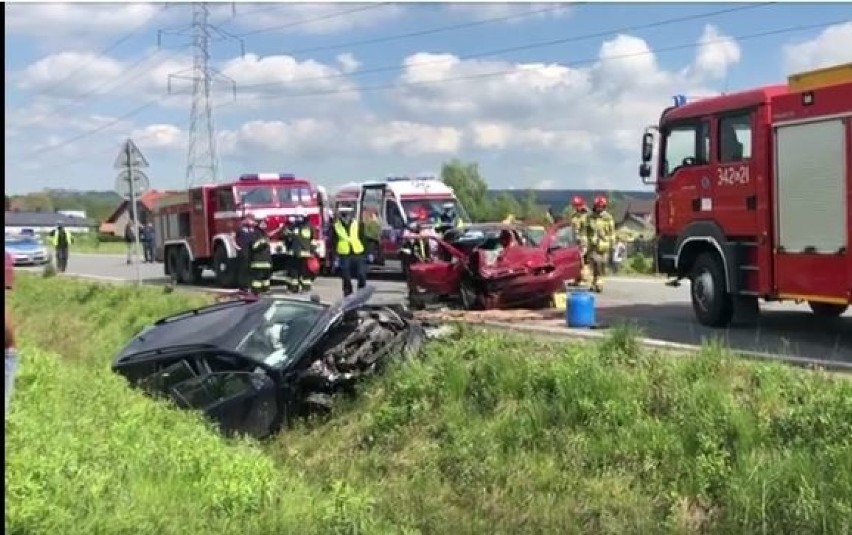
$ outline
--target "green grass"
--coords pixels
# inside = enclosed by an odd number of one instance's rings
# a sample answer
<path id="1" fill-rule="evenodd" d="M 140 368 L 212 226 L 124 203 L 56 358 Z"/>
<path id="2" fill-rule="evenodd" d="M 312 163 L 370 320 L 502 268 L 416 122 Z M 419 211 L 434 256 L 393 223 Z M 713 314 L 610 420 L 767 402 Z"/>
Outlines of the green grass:
<path id="1" fill-rule="evenodd" d="M 6 530 L 13 533 L 548 533 L 849 533 L 852 528 L 852 383 L 829 375 L 734 360 L 718 347 L 709 346 L 697 357 L 682 358 L 648 352 L 637 344 L 634 334 L 623 328 L 598 345 L 552 342 L 466 329 L 454 339 L 429 345 L 423 361 L 395 370 L 365 386 L 360 400 L 338 406 L 330 422 L 306 424 L 264 443 L 222 440 L 200 418 L 153 401 L 130 389 L 107 368 L 113 354 L 137 329 L 156 317 L 203 302 L 200 296 L 21 275 L 10 301 L 21 331 L 24 359 L 7 428 Z"/>

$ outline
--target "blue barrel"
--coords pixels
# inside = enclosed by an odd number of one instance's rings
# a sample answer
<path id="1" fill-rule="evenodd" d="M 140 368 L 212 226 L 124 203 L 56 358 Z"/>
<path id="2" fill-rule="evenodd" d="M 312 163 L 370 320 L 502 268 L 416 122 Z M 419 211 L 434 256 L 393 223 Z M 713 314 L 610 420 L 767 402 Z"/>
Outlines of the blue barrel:
<path id="1" fill-rule="evenodd" d="M 595 296 L 591 293 L 587 291 L 572 291 L 568 300 L 566 310 L 566 320 L 569 327 L 580 328 L 587 328 L 594 327 L 596 323 Z"/>

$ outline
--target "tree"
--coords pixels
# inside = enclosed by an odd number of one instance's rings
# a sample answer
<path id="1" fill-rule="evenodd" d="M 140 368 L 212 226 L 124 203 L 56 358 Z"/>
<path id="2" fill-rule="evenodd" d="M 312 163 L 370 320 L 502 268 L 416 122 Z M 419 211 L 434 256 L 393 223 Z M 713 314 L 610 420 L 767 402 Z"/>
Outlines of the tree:
<path id="1" fill-rule="evenodd" d="M 481 176 L 476 162 L 465 162 L 458 159 L 454 159 L 442 165 L 441 174 L 442 181 L 453 189 L 459 201 L 474 221 L 479 221 L 487 218 L 488 204 L 487 195 L 488 185 Z"/>
<path id="2" fill-rule="evenodd" d="M 521 207 L 516 199 L 506 192 L 502 192 L 495 197 L 484 214 L 483 220 L 500 221 L 512 213 L 516 217 L 520 217 Z"/>
<path id="3" fill-rule="evenodd" d="M 519 213 L 518 215 L 526 220 L 540 215 L 539 212 L 543 209 L 538 206 L 538 200 L 536 192 L 532 189 L 527 189 L 519 204 Z"/>

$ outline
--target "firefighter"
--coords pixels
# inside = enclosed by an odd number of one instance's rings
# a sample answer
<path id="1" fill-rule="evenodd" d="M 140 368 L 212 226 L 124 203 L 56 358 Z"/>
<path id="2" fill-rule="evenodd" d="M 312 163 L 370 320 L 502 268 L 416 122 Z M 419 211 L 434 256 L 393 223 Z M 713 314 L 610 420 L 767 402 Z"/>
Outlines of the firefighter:
<path id="1" fill-rule="evenodd" d="M 284 278 L 285 284 L 290 291 L 294 292 L 298 291 L 298 277 L 294 274 L 297 272 L 298 260 L 293 251 L 294 232 L 296 225 L 296 219 L 295 215 L 288 215 L 285 220 L 279 231 L 279 237 L 282 242 L 283 250 L 282 254 L 284 259 Z"/>
<path id="2" fill-rule="evenodd" d="M 272 258 L 270 242 L 266 232 L 266 222 L 263 220 L 257 221 L 256 217 L 252 219 L 254 223 L 251 234 L 249 269 L 250 267 L 251 292 L 256 295 L 268 292 L 271 288 Z"/>
<path id="3" fill-rule="evenodd" d="M 607 210 L 607 199 L 603 196 L 597 196 L 594 201 L 592 212 L 586 218 L 586 227 L 588 239 L 588 256 L 592 270 L 592 276 L 591 291 L 601 293 L 603 288 L 602 278 L 605 274 L 606 267 L 615 236 L 615 226 L 613 217 Z"/>
<path id="4" fill-rule="evenodd" d="M 578 244 L 581 250 L 581 270 L 579 280 L 574 281 L 575 285 L 583 284 L 589 281 L 590 277 L 588 262 L 588 236 L 587 221 L 589 213 L 585 200 L 580 196 L 575 196 L 572 201 L 573 211 L 570 216 L 571 225 Z"/>
<path id="5" fill-rule="evenodd" d="M 337 217 L 332 227 L 331 239 L 336 256 L 338 260 L 343 289 L 344 298 L 353 292 L 351 278 L 357 278 L 358 290 L 366 287 L 366 269 L 365 248 L 361 238 L 363 234 L 363 224 L 353 219 L 353 207 L 342 204 L 338 209 Z"/>
<path id="6" fill-rule="evenodd" d="M 307 220 L 304 209 L 299 207 L 294 218 L 294 224 L 290 231 L 288 250 L 292 256 L 292 262 L 287 274 L 287 282 L 289 290 L 294 293 L 311 290 L 314 275 L 308 267 L 308 260 L 316 253 L 312 242 L 315 238 L 314 230 Z"/>
<path id="7" fill-rule="evenodd" d="M 402 235 L 402 245 L 400 252 L 402 256 L 403 270 L 404 274 L 408 272 L 408 266 L 426 259 L 426 245 L 425 240 L 421 239 L 421 224 L 417 221 L 412 221 L 406 227 Z"/>
<path id="8" fill-rule="evenodd" d="M 250 217 L 246 215 L 241 222 L 235 233 L 235 243 L 237 250 L 237 264 L 236 268 L 237 282 L 238 289 L 245 291 L 249 291 L 251 272 L 250 266 L 251 256 L 251 248 L 254 230 L 254 220 Z"/>

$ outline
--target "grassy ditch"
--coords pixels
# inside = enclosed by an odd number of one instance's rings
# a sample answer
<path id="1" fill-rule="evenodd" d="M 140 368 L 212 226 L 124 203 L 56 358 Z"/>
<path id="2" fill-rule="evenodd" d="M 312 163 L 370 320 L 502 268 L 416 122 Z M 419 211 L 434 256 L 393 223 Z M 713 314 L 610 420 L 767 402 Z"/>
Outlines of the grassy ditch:
<path id="1" fill-rule="evenodd" d="M 199 296 L 21 275 L 10 301 L 25 343 L 23 367 L 6 429 L 6 529 L 12 533 L 533 533 L 848 533 L 852 527 L 852 382 L 790 368 L 737 361 L 715 346 L 706 348 L 699 357 L 675 358 L 643 350 L 627 330 L 619 330 L 599 345 L 539 341 L 526 337 L 467 330 L 455 339 L 429 345 L 424 361 L 395 370 L 366 387 L 359 401 L 339 406 L 331 422 L 307 424 L 262 444 L 220 439 L 200 418 L 168 408 L 128 389 L 107 367 L 114 352 L 138 328 L 155 318 L 203 301 Z"/>

